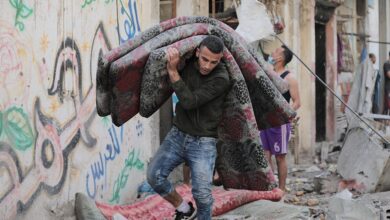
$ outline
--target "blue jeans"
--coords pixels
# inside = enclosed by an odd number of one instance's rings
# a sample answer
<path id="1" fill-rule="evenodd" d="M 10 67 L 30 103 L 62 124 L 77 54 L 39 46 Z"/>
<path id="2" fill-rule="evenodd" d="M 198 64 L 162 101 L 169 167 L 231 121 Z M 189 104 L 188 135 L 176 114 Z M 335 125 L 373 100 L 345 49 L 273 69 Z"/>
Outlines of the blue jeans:
<path id="1" fill-rule="evenodd" d="M 197 219 L 202 220 L 211 219 L 213 199 L 211 192 L 212 179 L 216 156 L 216 138 L 208 137 L 203 137 L 193 136 L 180 131 L 177 127 L 173 127 L 168 134 L 148 166 L 147 175 L 148 182 L 157 193 L 163 197 L 164 197 L 174 190 L 173 186 L 167 179 L 168 176 L 172 171 L 176 167 L 184 162 L 186 162 L 190 168 L 192 181 L 192 193 L 195 200 L 198 211 Z"/>

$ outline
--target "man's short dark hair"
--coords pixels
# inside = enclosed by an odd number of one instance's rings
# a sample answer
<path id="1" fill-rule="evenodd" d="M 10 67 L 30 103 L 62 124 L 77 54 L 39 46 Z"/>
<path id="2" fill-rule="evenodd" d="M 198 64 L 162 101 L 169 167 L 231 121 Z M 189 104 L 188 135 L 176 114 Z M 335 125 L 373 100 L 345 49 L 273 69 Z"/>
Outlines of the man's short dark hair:
<path id="1" fill-rule="evenodd" d="M 376 56 L 372 53 L 369 53 L 369 58 L 374 58 Z"/>
<path id="2" fill-rule="evenodd" d="M 208 48 L 211 52 L 216 54 L 221 53 L 222 53 L 224 46 L 224 44 L 222 40 L 218 37 L 213 35 L 210 35 L 205 38 L 205 40 L 204 38 L 200 44 L 199 48 L 200 48 L 204 46 Z"/>
<path id="3" fill-rule="evenodd" d="M 282 44 L 282 48 L 285 50 L 283 50 L 284 60 L 284 65 L 286 65 L 292 60 L 293 56 L 293 55 L 291 51 L 287 46 L 283 45 Z"/>

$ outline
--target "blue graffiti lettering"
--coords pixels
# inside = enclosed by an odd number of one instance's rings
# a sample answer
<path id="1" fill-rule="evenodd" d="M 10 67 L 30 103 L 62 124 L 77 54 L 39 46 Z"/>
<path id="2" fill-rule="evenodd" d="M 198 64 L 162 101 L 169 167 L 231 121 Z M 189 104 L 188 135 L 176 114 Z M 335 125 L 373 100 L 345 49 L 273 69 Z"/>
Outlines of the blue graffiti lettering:
<path id="1" fill-rule="evenodd" d="M 121 15 L 123 15 L 127 18 L 124 19 L 123 26 L 125 36 L 122 36 L 122 35 L 119 24 L 119 19 L 116 20 L 118 20 L 118 24 L 116 28 L 118 33 L 118 39 L 120 40 L 120 44 L 134 37 L 136 33 L 140 31 L 140 27 L 139 25 L 137 9 L 135 1 L 131 0 L 128 1 L 128 12 L 126 9 L 122 1 L 123 0 L 119 0 L 119 1 L 121 5 Z"/>
<path id="2" fill-rule="evenodd" d="M 90 167 L 90 171 L 91 175 L 87 173 L 86 178 L 86 187 L 89 197 L 94 198 L 95 198 L 96 194 L 97 184 L 98 181 L 105 177 L 104 184 L 105 186 L 107 182 L 107 174 L 106 176 L 107 170 L 107 165 L 108 161 L 113 161 L 119 155 L 121 151 L 121 147 L 119 143 L 118 139 L 114 126 L 113 126 L 108 130 L 109 132 L 109 136 L 110 134 L 112 144 L 107 144 L 105 150 L 105 154 L 104 152 L 103 156 L 101 152 L 99 152 L 99 158 L 97 162 L 92 163 Z M 91 179 L 92 183 L 90 183 L 90 175 Z"/>

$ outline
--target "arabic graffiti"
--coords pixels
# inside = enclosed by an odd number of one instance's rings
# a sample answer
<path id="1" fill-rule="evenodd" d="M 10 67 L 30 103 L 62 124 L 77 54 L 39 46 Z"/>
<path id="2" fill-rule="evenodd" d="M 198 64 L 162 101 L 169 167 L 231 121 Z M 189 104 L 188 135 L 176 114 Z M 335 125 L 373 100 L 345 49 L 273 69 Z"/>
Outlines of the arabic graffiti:
<path id="1" fill-rule="evenodd" d="M 103 153 L 99 152 L 99 157 L 97 161 L 91 164 L 90 168 L 90 172 L 87 173 L 86 178 L 86 189 L 87 193 L 91 198 L 95 198 L 98 186 L 98 181 L 100 180 L 104 177 L 106 177 L 107 171 L 107 162 L 112 161 L 119 155 L 121 151 L 121 147 L 116 134 L 115 128 L 112 124 L 112 126 L 109 130 L 110 137 L 112 143 L 106 145 L 106 149 L 105 153 Z M 101 187 L 103 188 L 106 182 L 106 178 L 105 181 L 102 185 Z"/>
<path id="2" fill-rule="evenodd" d="M 90 5 L 94 2 L 96 2 L 96 0 L 84 0 L 81 7 L 84 8 L 89 5 Z M 115 0 L 105 0 L 104 3 L 107 4 L 108 4 L 114 1 Z"/>
<path id="3" fill-rule="evenodd" d="M 138 170 L 143 170 L 144 166 L 144 164 L 139 158 L 139 151 L 136 153 L 134 148 L 128 155 L 127 159 L 125 161 L 125 165 L 124 167 L 117 178 L 114 183 L 113 189 L 113 193 L 112 198 L 108 201 L 111 203 L 119 203 L 120 197 L 120 192 L 125 186 L 129 178 L 130 172 L 133 168 L 137 169 Z"/>
<path id="4" fill-rule="evenodd" d="M 95 68 L 82 72 L 82 66 L 96 66 L 97 61 L 102 54 L 110 49 L 110 45 L 101 22 L 97 28 L 92 41 L 90 56 L 82 56 L 74 39 L 66 37 L 57 50 L 57 56 L 52 64 L 54 68 L 50 87 L 42 90 L 59 103 L 58 109 L 65 111 L 74 107 L 74 114 L 70 114 L 68 118 L 47 114 L 47 94 L 32 95 L 28 94 L 28 99 L 34 99 L 31 113 L 25 111 L 31 108 L 27 105 L 16 105 L 13 100 L 0 104 L 0 108 L 5 108 L 0 111 L 0 180 L 2 184 L 0 188 L 0 215 L 6 219 L 15 219 L 16 214 L 26 212 L 42 192 L 52 195 L 56 195 L 62 190 L 69 173 L 69 161 L 74 160 L 70 155 L 79 143 L 83 142 L 84 147 L 94 148 L 97 142 L 97 136 L 90 133 L 96 113 L 95 102 L 95 86 L 93 86 L 94 79 L 92 73 L 96 73 Z M 7 67 L 3 62 L 0 62 L 0 82 L 4 79 L 4 75 L 20 74 L 20 71 L 9 71 L 8 66 L 14 67 L 14 63 L 10 63 L 6 58 Z M 60 99 L 68 99 L 72 100 L 70 107 L 62 104 Z M 114 158 L 116 148 L 108 149 L 109 158 Z M 64 83 L 66 78 L 71 78 L 70 82 L 72 86 L 68 87 Z M 32 157 L 31 165 L 26 163 L 25 159 Z M 87 58 L 91 63 L 82 62 L 82 57 Z M 66 91 L 70 91 L 71 96 L 66 96 Z M 4 52 L 1 57 L 7 57 Z"/>
<path id="5" fill-rule="evenodd" d="M 138 15 L 137 10 L 136 3 L 134 0 L 130 0 L 128 1 L 127 10 L 122 0 L 118 0 L 120 4 L 120 14 L 123 15 L 123 21 L 121 20 L 119 16 L 119 12 L 117 12 L 117 26 L 118 38 L 120 42 L 121 43 L 122 43 L 134 37 L 136 33 L 140 31 L 140 27 L 138 19 Z M 122 25 L 119 24 L 122 23 Z"/>
<path id="6" fill-rule="evenodd" d="M 21 31 L 22 31 L 26 28 L 25 27 L 24 23 L 19 20 L 24 19 L 25 19 L 29 17 L 33 12 L 33 10 L 23 3 L 23 0 L 9 0 L 9 2 L 16 10 L 15 21 L 14 25 Z"/>

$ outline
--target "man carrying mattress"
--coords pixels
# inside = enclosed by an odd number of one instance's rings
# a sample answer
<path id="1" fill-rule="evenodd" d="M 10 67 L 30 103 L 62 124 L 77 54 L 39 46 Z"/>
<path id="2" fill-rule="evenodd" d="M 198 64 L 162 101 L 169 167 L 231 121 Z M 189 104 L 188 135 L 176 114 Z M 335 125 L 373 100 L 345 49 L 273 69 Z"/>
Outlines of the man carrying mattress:
<path id="1" fill-rule="evenodd" d="M 168 59 L 167 68 L 171 85 L 179 100 L 176 107 L 176 114 L 173 121 L 173 126 L 148 166 L 147 177 L 149 183 L 153 189 L 176 208 L 175 219 L 195 219 L 196 216 L 198 220 L 211 219 L 213 199 L 211 192 L 212 179 L 216 156 L 217 128 L 222 116 L 224 99 L 230 86 L 228 73 L 224 65 L 220 62 L 223 55 L 224 44 L 220 38 L 210 35 L 204 39 L 196 50 L 195 56 L 187 62 L 183 70 L 179 73 L 177 67 L 180 59 L 178 50 L 170 47 L 167 52 Z M 192 182 L 192 193 L 196 202 L 197 210 L 195 210 L 192 203 L 187 203 L 175 190 L 173 186 L 167 179 L 171 171 L 184 162 L 190 167 Z"/>

